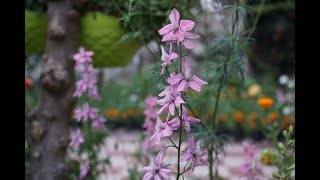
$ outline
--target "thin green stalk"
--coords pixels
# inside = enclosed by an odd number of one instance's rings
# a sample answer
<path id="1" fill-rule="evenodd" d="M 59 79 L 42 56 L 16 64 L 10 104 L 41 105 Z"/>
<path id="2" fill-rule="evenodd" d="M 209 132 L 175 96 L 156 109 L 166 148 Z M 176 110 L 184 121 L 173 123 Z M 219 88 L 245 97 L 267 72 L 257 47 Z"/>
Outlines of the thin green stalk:
<path id="1" fill-rule="evenodd" d="M 210 146 L 208 151 L 209 151 L 208 155 L 209 167 L 209 174 L 210 180 L 214 179 L 213 178 L 213 170 L 212 172 L 213 166 L 213 158 L 212 154 L 213 150 L 213 145 L 211 142 L 210 145 L 208 146 Z"/>
<path id="2" fill-rule="evenodd" d="M 219 105 L 220 97 L 223 86 L 225 79 L 226 72 L 227 68 L 227 62 L 230 60 L 231 54 L 233 50 L 236 38 L 237 31 L 236 31 L 238 24 L 239 14 L 238 16 L 239 11 L 238 8 L 240 4 L 239 5 L 239 0 L 237 2 L 237 4 L 235 16 L 232 27 L 232 32 L 231 34 L 232 40 L 230 48 L 228 50 L 226 58 L 223 65 L 223 73 L 219 81 L 219 84 L 217 92 L 216 99 L 214 107 L 213 117 L 211 127 L 214 128 L 214 126 L 216 123 L 216 118 Z M 212 164 L 213 162 L 212 157 L 213 149 L 212 147 L 208 149 L 209 153 L 208 159 L 210 164 L 209 168 L 210 180 L 213 180 L 213 175 L 212 177 L 213 171 Z M 218 173 L 216 168 L 216 172 L 215 175 L 217 179 L 218 177 Z M 216 154 L 217 156 L 217 151 Z"/>
<path id="3" fill-rule="evenodd" d="M 180 116 L 179 114 L 180 124 L 179 138 L 178 149 L 178 160 L 177 175 L 176 180 L 179 180 L 179 176 L 181 175 L 180 172 L 180 154 L 181 144 L 183 129 L 182 112 L 182 104 L 180 104 Z M 182 70 L 182 45 L 183 44 L 179 43 L 179 57 L 180 67 L 180 71 L 181 75 L 183 73 Z"/>

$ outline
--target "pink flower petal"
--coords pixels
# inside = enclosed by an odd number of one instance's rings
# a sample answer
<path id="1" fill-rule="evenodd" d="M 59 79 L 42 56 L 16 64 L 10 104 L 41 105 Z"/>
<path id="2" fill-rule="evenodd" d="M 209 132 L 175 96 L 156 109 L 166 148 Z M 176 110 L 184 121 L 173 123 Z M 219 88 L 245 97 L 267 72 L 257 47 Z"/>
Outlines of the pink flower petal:
<path id="1" fill-rule="evenodd" d="M 144 175 L 143 180 L 152 180 L 153 176 L 153 173 L 152 172 L 148 172 Z"/>
<path id="2" fill-rule="evenodd" d="M 189 81 L 189 87 L 196 91 L 200 92 L 201 91 L 201 87 L 194 82 L 193 81 Z"/>
<path id="3" fill-rule="evenodd" d="M 184 93 L 187 89 L 187 86 L 188 84 L 186 80 L 183 80 L 179 85 L 178 89 L 176 89 L 180 92 L 183 91 Z"/>
<path id="4" fill-rule="evenodd" d="M 164 35 L 169 33 L 172 27 L 172 25 L 170 24 L 168 24 L 163 27 L 158 31 L 160 35 Z"/>
<path id="5" fill-rule="evenodd" d="M 190 20 L 181 20 L 180 23 L 180 28 L 184 31 L 188 31 L 192 30 L 195 25 L 195 22 L 194 22 Z"/>
<path id="6" fill-rule="evenodd" d="M 170 103 L 169 106 L 169 111 L 171 115 L 174 115 L 174 109 L 175 111 L 174 103 Z"/>
<path id="7" fill-rule="evenodd" d="M 168 125 L 166 125 L 165 129 L 162 131 L 163 135 L 163 137 L 167 137 L 171 136 L 173 132 L 172 133 L 172 128 Z"/>
<path id="8" fill-rule="evenodd" d="M 167 110 L 168 106 L 168 103 L 167 103 L 160 109 L 159 110 L 157 113 L 157 114 L 161 114 L 163 112 L 161 111 Z"/>
<path id="9" fill-rule="evenodd" d="M 185 39 L 183 43 L 184 47 L 188 49 L 192 49 L 196 47 L 195 46 L 190 40 Z"/>
<path id="10" fill-rule="evenodd" d="M 154 180 L 161 180 L 160 176 L 157 174 L 154 176 Z"/>
<path id="11" fill-rule="evenodd" d="M 180 15 L 178 11 L 174 8 L 171 12 L 169 16 L 170 21 L 172 24 L 174 29 L 175 28 L 179 26 L 179 24 L 178 24 L 180 19 Z"/>
<path id="12" fill-rule="evenodd" d="M 183 41 L 185 38 L 185 32 L 179 29 L 179 30 L 174 33 L 175 37 L 175 40 L 179 42 Z"/>
<path id="13" fill-rule="evenodd" d="M 177 83 L 183 78 L 181 74 L 180 73 L 172 77 L 168 77 L 167 82 L 171 85 L 173 85 Z"/>
<path id="14" fill-rule="evenodd" d="M 170 32 L 167 34 L 162 38 L 162 42 L 167 41 L 176 41 L 176 36 L 172 30 L 171 32 Z"/>
<path id="15" fill-rule="evenodd" d="M 188 121 L 184 121 L 184 127 L 189 133 L 190 131 L 190 123 Z"/>
<path id="16" fill-rule="evenodd" d="M 182 162 L 187 161 L 190 159 L 191 159 L 192 155 L 190 153 L 186 153 L 188 154 L 183 155 L 180 159 Z"/>
<path id="17" fill-rule="evenodd" d="M 190 136 L 188 140 L 188 145 L 191 152 L 195 151 L 196 147 L 195 145 L 195 141 L 193 137 L 194 136 Z"/>
<path id="18" fill-rule="evenodd" d="M 157 103 L 162 106 L 166 103 L 166 99 L 164 97 L 163 99 L 157 100 Z"/>
<path id="19" fill-rule="evenodd" d="M 197 166 L 198 160 L 197 158 L 193 158 L 192 161 L 192 172 L 193 172 L 195 167 Z"/>
<path id="20" fill-rule="evenodd" d="M 200 36 L 199 35 L 187 32 L 185 34 L 185 38 L 190 39 L 198 39 Z"/>
<path id="21" fill-rule="evenodd" d="M 197 77 L 198 76 L 193 75 L 192 79 L 195 83 L 199 85 L 199 86 L 208 84 L 208 83 L 204 81 Z"/>
<path id="22" fill-rule="evenodd" d="M 179 105 L 186 102 L 179 96 L 178 95 L 174 101 L 175 106 L 177 107 L 181 106 Z"/>
<path id="23" fill-rule="evenodd" d="M 155 162 L 157 166 L 161 166 L 161 163 L 163 159 L 163 153 L 164 155 L 163 151 L 160 151 L 156 157 Z"/>
<path id="24" fill-rule="evenodd" d="M 188 119 L 189 122 L 200 122 L 202 120 L 189 116 Z"/>
<path id="25" fill-rule="evenodd" d="M 209 166 L 209 162 L 204 159 L 200 158 L 199 160 L 202 165 L 204 165 Z"/>

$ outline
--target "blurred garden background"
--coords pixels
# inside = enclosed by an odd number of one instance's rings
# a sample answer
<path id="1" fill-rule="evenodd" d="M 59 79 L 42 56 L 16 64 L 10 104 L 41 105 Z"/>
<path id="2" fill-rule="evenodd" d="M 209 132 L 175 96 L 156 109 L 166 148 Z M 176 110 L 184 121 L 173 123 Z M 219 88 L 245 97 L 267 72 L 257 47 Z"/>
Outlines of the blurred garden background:
<path id="1" fill-rule="evenodd" d="M 59 43 L 70 40 L 67 29 L 65 40 L 61 40 L 57 35 L 51 36 L 51 27 L 59 27 L 59 20 L 64 24 L 69 23 L 54 14 L 55 8 L 60 7 L 59 2 L 76 8 L 79 13 L 77 35 L 73 38 L 72 51 L 67 53 L 71 58 L 82 47 L 89 51 L 93 51 L 93 66 L 95 70 L 97 91 L 101 98 L 97 101 L 88 101 L 88 97 L 75 97 L 66 125 L 68 136 L 78 127 L 83 134 L 84 142 L 77 151 L 67 146 L 61 155 L 65 163 L 64 176 L 45 178 L 46 179 L 96 179 L 117 180 L 126 179 L 135 180 L 142 179 L 145 173 L 142 167 L 149 166 L 155 147 L 145 146 L 150 138 L 146 133 L 146 118 L 147 98 L 152 96 L 157 97 L 163 90 L 165 78 L 159 75 L 161 70 L 161 45 L 166 45 L 157 31 L 170 22 L 168 17 L 173 7 L 179 11 L 181 19 L 189 19 L 195 22 L 193 32 L 201 36 L 194 42 L 195 48 L 186 51 L 193 73 L 208 83 L 199 94 L 192 90 L 188 91 L 188 114 L 198 118 L 208 127 L 213 127 L 213 131 L 204 130 L 202 126 L 191 126 L 191 133 L 206 145 L 212 143 L 214 160 L 213 171 L 216 179 L 294 179 L 294 132 L 289 128 L 290 124 L 294 127 L 295 115 L 295 0 L 289 0 L 123 0 L 96 0 L 84 1 L 75 5 L 70 5 L 70 1 L 59 1 L 25 0 L 25 159 L 25 179 L 35 179 L 46 176 L 35 176 L 39 167 L 46 165 L 42 157 L 46 156 L 42 147 L 49 147 L 46 143 L 55 144 L 61 141 L 50 136 L 60 137 L 47 132 L 59 132 L 48 130 L 54 127 L 58 128 L 63 125 L 50 125 L 51 121 L 44 115 L 46 111 L 50 112 L 54 105 L 42 105 L 60 99 L 60 94 L 46 88 L 46 73 L 52 52 L 59 55 Z M 85 122 L 75 120 L 74 116 L 77 108 L 86 102 L 95 107 L 106 121 L 101 121 L 105 127 L 95 131 Z M 251 146 L 257 149 L 255 158 L 261 172 L 248 174 L 244 173 L 241 167 L 245 160 L 245 149 Z M 187 172 L 183 179 L 210 179 L 208 167 L 200 165 L 193 173 Z M 165 163 L 175 164 L 176 152 L 168 150 Z M 73 91 L 75 91 L 76 83 L 81 77 L 81 73 L 74 67 Z M 53 96 L 46 103 L 44 96 Z M 54 118 L 59 111 L 52 110 Z M 164 144 L 168 145 L 170 139 L 165 139 Z M 225 56 L 230 56 L 228 61 L 224 61 Z M 40 108 L 46 109 L 37 115 Z M 84 171 L 83 162 L 88 162 Z M 39 138 L 34 137 L 36 133 L 41 134 Z M 42 129 L 34 128 L 43 125 Z M 70 81 L 60 81 L 65 84 Z M 283 149 L 279 143 L 285 145 Z"/>

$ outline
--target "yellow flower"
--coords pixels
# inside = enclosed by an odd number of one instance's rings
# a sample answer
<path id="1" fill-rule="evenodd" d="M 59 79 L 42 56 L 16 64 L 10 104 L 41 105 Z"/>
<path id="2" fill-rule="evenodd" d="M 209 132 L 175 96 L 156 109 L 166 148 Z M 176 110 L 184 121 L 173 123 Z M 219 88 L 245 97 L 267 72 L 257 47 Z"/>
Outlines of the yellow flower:
<path id="1" fill-rule="evenodd" d="M 259 103 L 257 104 L 266 110 L 269 110 L 272 105 L 273 105 L 273 99 L 269 98 L 259 98 L 257 103 Z"/>
<path id="2" fill-rule="evenodd" d="M 239 124 L 243 124 L 244 120 L 244 113 L 240 111 L 236 111 L 234 115 L 234 117 L 235 121 Z"/>
<path id="3" fill-rule="evenodd" d="M 261 93 L 261 87 L 257 84 L 255 83 L 253 84 L 248 88 L 247 93 L 250 97 L 255 97 L 259 94 Z"/>

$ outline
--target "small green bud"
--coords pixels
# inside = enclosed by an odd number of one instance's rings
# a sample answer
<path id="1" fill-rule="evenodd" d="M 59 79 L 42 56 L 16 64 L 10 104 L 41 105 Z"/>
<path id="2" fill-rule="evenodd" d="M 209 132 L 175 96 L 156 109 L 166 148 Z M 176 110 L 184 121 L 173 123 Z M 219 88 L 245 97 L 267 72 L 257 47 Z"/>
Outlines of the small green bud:
<path id="1" fill-rule="evenodd" d="M 280 175 L 276 173 L 273 173 L 272 176 L 273 178 L 278 179 L 280 178 Z"/>
<path id="2" fill-rule="evenodd" d="M 279 149 L 284 151 L 285 149 L 284 145 L 280 142 L 278 144 Z"/>
<path id="3" fill-rule="evenodd" d="M 294 142 L 294 140 L 289 140 L 288 143 L 288 145 L 292 145 Z"/>
<path id="4" fill-rule="evenodd" d="M 284 137 L 287 138 L 288 134 L 288 133 L 285 129 L 283 132 Z"/>
<path id="5" fill-rule="evenodd" d="M 289 133 L 292 133 L 293 131 L 293 126 L 291 124 L 289 128 Z"/>

